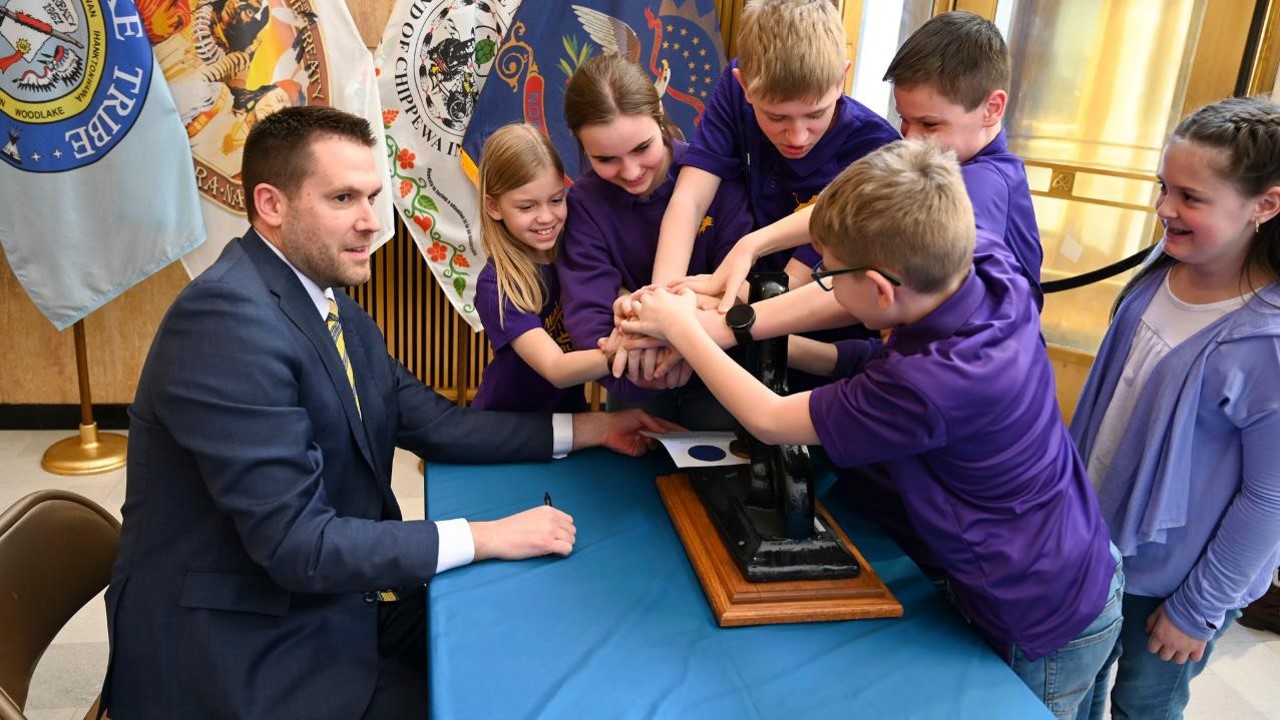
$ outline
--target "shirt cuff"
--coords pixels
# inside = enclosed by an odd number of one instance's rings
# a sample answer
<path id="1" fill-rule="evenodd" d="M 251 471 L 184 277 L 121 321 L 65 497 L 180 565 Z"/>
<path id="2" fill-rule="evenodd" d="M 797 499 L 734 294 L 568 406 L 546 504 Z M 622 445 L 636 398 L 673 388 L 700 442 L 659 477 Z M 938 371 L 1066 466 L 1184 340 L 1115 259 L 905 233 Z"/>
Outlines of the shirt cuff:
<path id="1" fill-rule="evenodd" d="M 862 371 L 869 360 L 879 353 L 883 343 L 877 339 L 849 339 L 835 342 L 837 353 L 837 361 L 831 377 L 840 378 L 850 377 Z"/>
<path id="2" fill-rule="evenodd" d="M 697 168 L 714 175 L 723 180 L 734 179 L 743 174 L 743 162 L 737 158 L 722 156 L 699 148 L 691 144 L 680 159 L 678 166 L 683 167 L 688 166 Z"/>
<path id="3" fill-rule="evenodd" d="M 474 559 L 475 550 L 473 537 L 467 519 L 452 519 L 443 521 L 436 521 L 439 539 L 438 546 L 438 556 L 436 574 L 441 573 L 453 568 L 470 564 Z"/>
<path id="4" fill-rule="evenodd" d="M 553 441 L 552 456 L 555 460 L 566 457 L 573 448 L 573 434 L 572 415 L 568 413 L 552 413 L 552 419 Z"/>
<path id="5" fill-rule="evenodd" d="M 1165 600 L 1164 604 L 1166 617 L 1180 630 L 1187 635 L 1198 640 L 1205 641 L 1211 640 L 1217 631 L 1225 620 L 1225 611 L 1216 614 L 1212 617 L 1201 609 L 1193 608 L 1183 592 L 1179 590 Z"/>

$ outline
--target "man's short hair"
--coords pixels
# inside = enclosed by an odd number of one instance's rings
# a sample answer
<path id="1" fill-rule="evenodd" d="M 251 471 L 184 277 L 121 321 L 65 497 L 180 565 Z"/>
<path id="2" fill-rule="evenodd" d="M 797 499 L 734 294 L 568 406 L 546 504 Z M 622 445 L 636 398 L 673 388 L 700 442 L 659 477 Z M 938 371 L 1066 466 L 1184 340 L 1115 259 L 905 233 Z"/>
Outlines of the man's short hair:
<path id="1" fill-rule="evenodd" d="M 871 266 L 897 275 L 905 284 L 922 293 L 941 292 L 972 265 L 976 230 L 972 207 L 955 155 L 930 141 L 900 140 L 874 151 L 849 166 L 824 189 L 815 204 L 810 223 L 810 236 L 815 246 L 828 251 L 850 266 Z"/>
<path id="2" fill-rule="evenodd" d="M 332 137 L 342 138 L 372 148 L 376 141 L 367 119 L 325 106 L 310 105 L 286 107 L 257 122 L 250 131 L 243 148 L 241 178 L 248 220 L 252 222 L 257 216 L 252 190 L 259 184 L 266 183 L 279 189 L 288 196 L 293 196 L 311 170 L 313 157 L 311 146 L 318 139 Z"/>
<path id="3" fill-rule="evenodd" d="M 751 0 L 744 8 L 737 37 L 737 58 L 739 74 L 747 93 L 754 100 L 781 102 L 800 100 L 816 101 L 839 87 L 844 75 L 846 59 L 846 43 L 843 23 L 832 0 Z"/>
<path id="4" fill-rule="evenodd" d="M 929 87 L 943 97 L 969 111 L 976 109 L 995 90 L 1008 90 L 1010 82 L 1010 57 L 1007 45 L 998 28 L 986 18 L 967 12 L 955 11 L 941 14 L 928 21 L 913 33 L 899 49 L 882 78 L 901 88 Z"/>

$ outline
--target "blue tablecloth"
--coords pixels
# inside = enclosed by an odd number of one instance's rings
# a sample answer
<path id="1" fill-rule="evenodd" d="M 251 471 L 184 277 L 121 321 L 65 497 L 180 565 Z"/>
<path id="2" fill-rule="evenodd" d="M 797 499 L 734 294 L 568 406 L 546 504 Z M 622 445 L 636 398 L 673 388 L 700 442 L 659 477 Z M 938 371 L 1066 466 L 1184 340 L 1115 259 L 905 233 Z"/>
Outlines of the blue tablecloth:
<path id="1" fill-rule="evenodd" d="M 632 460 L 597 449 L 551 463 L 492 466 L 428 464 L 427 505 L 429 518 L 493 519 L 539 504 L 548 490 L 556 506 L 573 515 L 578 533 L 574 552 L 567 558 L 483 563 L 446 572 L 430 582 L 429 637 L 433 718 L 829 718 L 833 717 L 1027 720 L 1051 715 L 879 528 L 831 497 L 826 505 L 906 609 L 903 618 L 720 629 L 659 497 L 654 478 L 675 469 L 660 453 Z"/>

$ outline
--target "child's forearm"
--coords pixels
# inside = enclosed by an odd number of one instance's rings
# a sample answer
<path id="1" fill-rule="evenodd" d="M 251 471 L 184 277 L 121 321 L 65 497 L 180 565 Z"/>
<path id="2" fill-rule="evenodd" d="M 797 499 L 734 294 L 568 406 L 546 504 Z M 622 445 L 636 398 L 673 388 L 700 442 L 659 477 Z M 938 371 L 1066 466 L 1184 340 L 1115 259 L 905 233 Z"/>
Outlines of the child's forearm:
<path id="1" fill-rule="evenodd" d="M 705 213 L 705 208 L 700 212 L 691 198 L 673 196 L 669 204 L 662 220 L 652 278 L 653 284 L 663 284 L 686 275 L 691 256 L 699 218 Z"/>
<path id="2" fill-rule="evenodd" d="M 751 333 L 754 339 L 765 339 L 790 334 L 850 326 L 860 321 L 837 303 L 834 293 L 825 291 L 814 282 L 803 287 L 763 301 L 752 304 L 756 313 L 756 321 Z"/>
<path id="3" fill-rule="evenodd" d="M 831 376 L 836 366 L 838 354 L 836 346 L 830 343 L 822 342 L 808 338 L 793 335 L 788 338 L 788 350 L 787 354 L 788 366 L 811 374 L 823 376 Z"/>
<path id="4" fill-rule="evenodd" d="M 1212 637 L 1214 629 L 1205 625 L 1205 619 L 1221 619 L 1233 606 L 1231 602 L 1245 592 L 1260 572 L 1272 569 L 1269 564 L 1280 532 L 1280 470 L 1276 469 L 1274 449 L 1280 441 L 1280 412 L 1268 411 L 1251 415 L 1249 426 L 1240 433 L 1242 484 L 1218 523 L 1217 528 L 1181 585 L 1166 601 L 1166 609 L 1170 619 L 1183 631 L 1201 639 Z"/>
<path id="5" fill-rule="evenodd" d="M 564 352 L 544 329 L 533 329 L 512 341 L 512 347 L 525 363 L 555 387 L 562 389 L 600 378 L 609 373 L 608 357 L 601 349 L 592 349 Z"/>
<path id="6" fill-rule="evenodd" d="M 788 284 L 789 290 L 793 291 L 812 283 L 812 275 L 813 269 L 793 256 L 784 267 L 784 271 L 788 277 Z"/>
<path id="7" fill-rule="evenodd" d="M 686 276 L 699 226 L 715 196 L 720 184 L 720 177 L 697 168 L 686 167 L 681 170 L 662 220 L 651 282 L 655 284 L 663 284 Z"/>
<path id="8" fill-rule="evenodd" d="M 811 444 L 819 442 L 808 412 L 808 392 L 782 397 L 775 394 L 723 352 L 698 324 L 692 320 L 672 329 L 668 339 L 712 393 L 753 436 L 768 444 Z"/>
<path id="9" fill-rule="evenodd" d="M 813 282 L 799 290 L 788 292 L 776 297 L 752 304 L 756 314 L 756 320 L 751 330 L 751 337 L 757 341 L 798 333 L 850 326 L 860 321 L 836 302 L 834 294 L 824 291 Z M 721 314 L 700 311 L 698 317 L 705 330 L 720 348 L 731 348 L 738 342 Z"/>
<path id="10" fill-rule="evenodd" d="M 800 246 L 810 242 L 809 223 L 814 207 L 809 205 L 745 236 L 744 241 L 750 238 L 755 256 L 758 257 L 782 250 Z"/>
<path id="11" fill-rule="evenodd" d="M 563 389 L 601 378 L 609 373 L 608 357 L 600 350 L 579 350 L 563 353 L 561 361 L 544 370 L 538 370 L 541 375 L 558 388 Z"/>

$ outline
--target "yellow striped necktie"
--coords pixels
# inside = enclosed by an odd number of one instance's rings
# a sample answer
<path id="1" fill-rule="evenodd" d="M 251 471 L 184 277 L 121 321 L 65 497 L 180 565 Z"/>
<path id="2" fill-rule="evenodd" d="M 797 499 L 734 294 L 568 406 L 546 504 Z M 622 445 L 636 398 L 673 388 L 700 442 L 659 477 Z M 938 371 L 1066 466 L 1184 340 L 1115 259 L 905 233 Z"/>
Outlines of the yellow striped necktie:
<path id="1" fill-rule="evenodd" d="M 338 309 L 335 300 L 330 298 L 328 302 L 328 314 L 326 318 L 326 323 L 344 367 L 347 378 L 350 383 L 358 412 L 360 412 L 360 404 L 355 385 L 353 369 L 346 348 L 342 328 L 338 315 Z"/>

